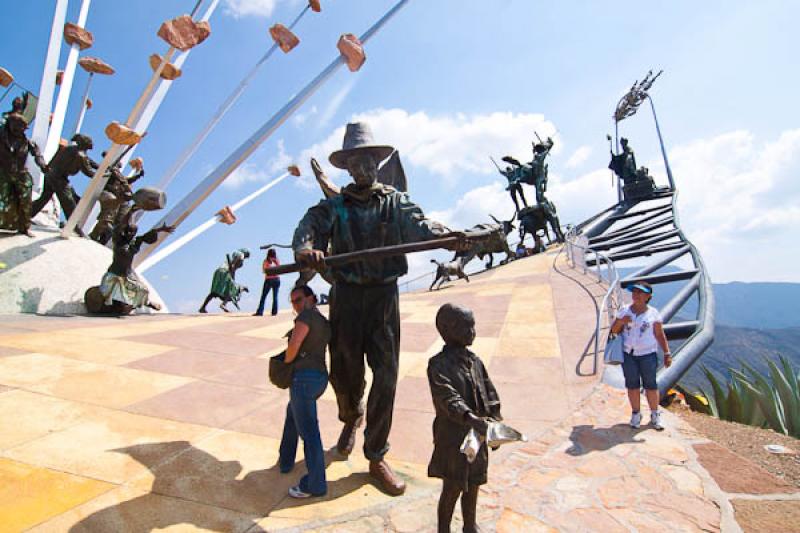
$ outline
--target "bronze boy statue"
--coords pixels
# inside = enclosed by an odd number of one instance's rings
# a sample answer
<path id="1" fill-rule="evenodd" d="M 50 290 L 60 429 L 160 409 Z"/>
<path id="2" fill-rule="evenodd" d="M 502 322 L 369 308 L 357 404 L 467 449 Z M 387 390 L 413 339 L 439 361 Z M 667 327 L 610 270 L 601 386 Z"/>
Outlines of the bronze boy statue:
<path id="1" fill-rule="evenodd" d="M 471 428 L 485 438 L 489 420 L 501 420 L 499 397 L 480 358 L 465 347 L 472 344 L 475 337 L 475 323 L 473 315 L 469 309 L 454 304 L 446 303 L 437 311 L 436 326 L 445 343 L 444 349 L 429 360 L 427 373 L 436 415 L 433 426 L 434 449 L 428 468 L 428 476 L 443 479 L 443 487 L 438 506 L 438 533 L 450 532 L 450 523 L 456 502 L 460 495 L 463 520 L 463 531 L 468 533 L 480 531 L 476 523 L 476 509 L 479 486 L 487 482 L 488 458 L 487 444 L 482 443 L 473 463 L 468 462 L 466 455 L 460 452 L 460 447 Z"/>

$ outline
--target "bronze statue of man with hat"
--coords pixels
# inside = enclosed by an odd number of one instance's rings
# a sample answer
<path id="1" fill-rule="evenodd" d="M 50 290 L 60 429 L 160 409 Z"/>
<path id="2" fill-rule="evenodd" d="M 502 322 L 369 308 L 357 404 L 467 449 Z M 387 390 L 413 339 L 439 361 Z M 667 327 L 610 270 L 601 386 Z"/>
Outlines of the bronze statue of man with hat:
<path id="1" fill-rule="evenodd" d="M 348 456 L 354 445 L 356 431 L 366 415 L 364 454 L 370 462 L 370 474 L 385 492 L 395 496 L 404 493 L 405 483 L 383 459 L 389 448 L 388 437 L 391 429 L 394 401 L 398 378 L 400 325 L 397 279 L 407 273 L 408 266 L 404 254 L 358 261 L 327 270 L 326 277 L 332 284 L 329 316 L 332 328 L 330 380 L 336 394 L 340 420 L 345 424 L 336 447 L 341 454 Z M 334 166 L 348 171 L 354 182 L 308 210 L 295 231 L 293 245 L 297 261 L 321 271 L 324 267 L 323 259 L 329 247 L 332 255 L 427 240 L 449 235 L 462 236 L 452 248 L 461 249 L 469 245 L 465 236 L 427 218 L 419 207 L 409 199 L 408 195 L 378 181 L 378 165 L 395 151 L 391 146 L 375 144 L 368 123 L 347 124 L 342 150 L 331 153 L 329 160 Z M 365 385 L 365 356 L 374 376 L 365 411 L 363 400 Z M 316 160 L 312 159 L 311 164 L 318 179 L 322 172 Z"/>
<path id="2" fill-rule="evenodd" d="M 30 153 L 38 167 L 46 173 L 48 169 L 47 165 L 42 156 L 37 145 L 26 137 L 25 132 L 28 125 L 22 114 L 14 111 L 5 116 L 5 122 L 0 129 L 0 229 L 14 230 L 23 235 L 34 236 L 30 231 L 33 180 L 26 167 L 26 161 Z"/>
<path id="3" fill-rule="evenodd" d="M 69 181 L 70 177 L 80 172 L 92 179 L 98 166 L 88 155 L 87 151 L 93 148 L 93 142 L 90 136 L 78 133 L 73 136 L 69 145 L 59 148 L 48 164 L 49 170 L 45 175 L 42 193 L 38 199 L 33 202 L 32 209 L 32 216 L 36 216 L 52 197 L 56 195 L 66 218 L 69 219 L 77 204 L 79 198 Z"/>

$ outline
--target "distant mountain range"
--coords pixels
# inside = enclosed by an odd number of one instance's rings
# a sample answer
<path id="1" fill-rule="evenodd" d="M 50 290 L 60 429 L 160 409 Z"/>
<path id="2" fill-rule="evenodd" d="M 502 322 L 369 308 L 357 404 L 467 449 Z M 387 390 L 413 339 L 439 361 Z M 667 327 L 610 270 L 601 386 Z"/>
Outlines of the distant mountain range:
<path id="1" fill-rule="evenodd" d="M 694 391 L 700 386 L 708 390 L 709 386 L 700 366 L 705 365 L 720 378 L 729 379 L 728 367 L 740 368 L 739 360 L 743 360 L 760 371 L 767 372 L 766 358 L 777 360 L 778 355 L 785 355 L 800 371 L 800 283 L 755 282 L 751 283 L 734 282 L 713 285 L 715 300 L 716 327 L 714 343 L 681 380 L 681 384 Z M 657 284 L 652 304 L 660 308 L 678 291 L 682 283 Z M 679 315 L 688 321 L 696 316 L 697 302 L 692 299 L 679 311 Z M 636 269 L 621 269 L 621 275 L 625 276 Z"/>

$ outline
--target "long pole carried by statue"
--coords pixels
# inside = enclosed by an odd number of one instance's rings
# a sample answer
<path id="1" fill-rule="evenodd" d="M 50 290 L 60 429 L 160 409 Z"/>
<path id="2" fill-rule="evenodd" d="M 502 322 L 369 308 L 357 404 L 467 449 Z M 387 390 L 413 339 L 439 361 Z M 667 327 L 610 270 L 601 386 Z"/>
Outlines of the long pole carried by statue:
<path id="1" fill-rule="evenodd" d="M 334 268 L 357 261 L 371 260 L 423 251 L 446 248 L 466 239 L 473 241 L 489 238 L 492 234 L 493 230 L 483 230 L 457 235 L 417 242 L 368 249 L 334 255 L 325 257 L 323 261 L 325 266 Z M 292 263 L 269 268 L 264 270 L 264 275 L 281 275 L 309 269 L 310 267 L 302 263 Z"/>

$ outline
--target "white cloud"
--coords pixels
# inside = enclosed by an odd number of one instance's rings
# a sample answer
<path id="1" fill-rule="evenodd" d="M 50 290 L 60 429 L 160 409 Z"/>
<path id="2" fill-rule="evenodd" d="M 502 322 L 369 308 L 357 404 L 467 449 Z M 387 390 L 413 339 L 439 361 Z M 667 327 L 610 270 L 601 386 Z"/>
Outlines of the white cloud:
<path id="1" fill-rule="evenodd" d="M 592 153 L 592 149 L 589 145 L 584 145 L 575 150 L 568 160 L 566 161 L 565 166 L 567 168 L 575 168 L 583 164 Z"/>
<path id="2" fill-rule="evenodd" d="M 248 183 L 256 183 L 270 181 L 286 171 L 286 167 L 293 163 L 290 156 L 286 153 L 283 138 L 277 142 L 278 152 L 264 164 L 249 163 L 245 163 L 241 165 L 223 182 L 222 186 L 229 189 L 237 189 Z"/>
<path id="3" fill-rule="evenodd" d="M 345 85 L 339 89 L 336 93 L 330 100 L 321 114 L 316 124 L 317 131 L 320 131 L 325 128 L 344 102 L 346 98 L 352 90 L 355 85 L 357 78 L 353 78 L 351 77 Z"/>
<path id="4" fill-rule="evenodd" d="M 292 119 L 293 124 L 298 128 L 304 126 L 307 120 L 318 113 L 318 109 L 314 104 L 307 112 L 301 113 L 297 113 Z"/>
<path id="5" fill-rule="evenodd" d="M 280 0 L 225 0 L 225 6 L 224 13 L 237 19 L 249 16 L 269 17 Z"/>
<path id="6" fill-rule="evenodd" d="M 499 219 L 510 219 L 514 213 L 514 207 L 509 195 L 501 184 L 497 182 L 470 190 L 460 198 L 452 208 L 445 210 L 429 212 L 429 217 L 439 221 L 454 229 L 465 229 L 481 223 L 493 223 L 489 213 Z"/>
<path id="7" fill-rule="evenodd" d="M 423 111 L 413 112 L 395 108 L 372 110 L 352 116 L 349 121 L 365 121 L 370 124 L 377 143 L 393 145 L 402 155 L 404 164 L 416 166 L 442 176 L 445 182 L 454 185 L 460 173 L 489 175 L 497 173 L 487 156 L 492 155 L 496 158 L 509 154 L 523 161 L 531 159 L 531 138 L 535 129 L 543 136 L 555 136 L 556 127 L 541 114 L 502 112 L 478 114 L 429 115 Z M 318 157 L 331 180 L 344 180 L 345 173 L 330 166 L 327 161 L 327 155 L 341 147 L 345 126 L 339 126 L 327 138 L 303 151 L 299 159 L 306 161 L 311 157 Z M 559 145 L 557 140 L 553 153 L 558 153 Z"/>

